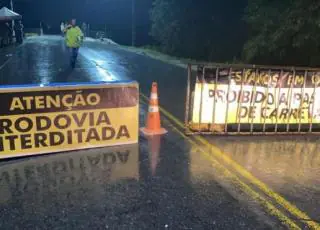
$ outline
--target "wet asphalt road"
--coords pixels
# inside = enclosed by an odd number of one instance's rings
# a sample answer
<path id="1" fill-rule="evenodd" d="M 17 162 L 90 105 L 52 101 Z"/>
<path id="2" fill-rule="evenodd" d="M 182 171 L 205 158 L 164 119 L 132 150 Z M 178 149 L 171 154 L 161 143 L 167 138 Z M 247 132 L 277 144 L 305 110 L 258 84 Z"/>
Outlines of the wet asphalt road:
<path id="1" fill-rule="evenodd" d="M 68 229 L 73 228 L 84 229 L 174 229 L 278 229 L 282 227 L 279 221 L 244 194 L 237 193 L 231 182 L 221 180 L 218 170 L 189 143 L 175 131 L 170 123 L 164 119 L 164 125 L 170 132 L 159 141 L 161 150 L 158 154 L 151 152 L 152 143 L 141 136 L 139 145 L 126 147 L 102 149 L 28 158 L 1 162 L 0 173 L 0 229 L 11 229 L 15 226 L 19 229 Z M 77 68 L 71 72 L 68 68 L 68 55 L 62 40 L 58 37 L 31 38 L 22 46 L 14 50 L 4 50 L 0 56 L 0 85 L 61 82 L 114 81 L 128 79 L 133 79 L 139 82 L 142 93 L 148 94 L 152 81 L 158 81 L 161 106 L 183 121 L 186 80 L 186 70 L 109 45 L 89 41 L 81 48 Z M 288 138 L 263 137 L 255 138 L 215 137 L 206 139 L 219 147 L 236 162 L 315 220 L 319 220 L 320 180 L 320 169 L 319 138 Z M 145 108 L 142 104 L 140 121 L 144 122 Z"/>
<path id="2" fill-rule="evenodd" d="M 234 197 L 216 181 L 214 171 L 209 163 L 204 159 L 183 139 L 173 132 L 166 136 L 153 141 L 160 143 L 160 153 L 152 152 L 151 147 L 153 143 L 141 137 L 139 145 L 135 145 L 80 151 L 1 162 L 0 173 L 1 177 L 0 188 L 1 193 L 0 206 L 0 229 L 148 229 L 268 229 L 279 227 L 279 223 L 262 212 L 254 204 L 250 205 L 244 201 L 238 200 Z M 170 129 L 164 120 L 164 125 Z"/>

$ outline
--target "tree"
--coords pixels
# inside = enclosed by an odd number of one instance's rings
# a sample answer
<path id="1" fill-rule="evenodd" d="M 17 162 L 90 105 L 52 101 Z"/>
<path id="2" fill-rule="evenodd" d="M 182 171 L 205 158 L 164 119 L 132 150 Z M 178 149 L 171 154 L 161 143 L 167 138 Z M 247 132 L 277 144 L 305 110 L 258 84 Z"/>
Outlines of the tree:
<path id="1" fill-rule="evenodd" d="M 250 29 L 250 36 L 244 47 L 243 54 L 246 61 L 262 64 L 275 64 L 298 65 L 308 65 L 313 66 L 318 65 L 320 58 L 319 52 L 320 44 L 320 2 L 309 0 L 285 0 L 279 1 L 257 0 L 250 0 L 247 9 L 245 19 Z"/>
<path id="2" fill-rule="evenodd" d="M 151 34 L 165 52 L 179 56 L 187 57 L 197 59 L 213 61 L 228 61 L 239 55 L 243 44 L 243 29 L 241 20 L 244 4 L 244 0 L 229 0 L 221 1 L 203 0 L 199 1 L 189 0 L 155 0 L 151 12 L 151 19 L 152 23 Z"/>
<path id="3" fill-rule="evenodd" d="M 152 25 L 150 34 L 162 45 L 163 50 L 169 53 L 174 53 L 178 51 L 178 47 L 177 47 L 179 39 L 178 35 L 182 25 L 182 23 L 177 16 L 177 12 L 176 11 L 177 7 L 175 1 L 169 0 L 154 0 L 153 7 L 151 11 L 151 17 Z"/>

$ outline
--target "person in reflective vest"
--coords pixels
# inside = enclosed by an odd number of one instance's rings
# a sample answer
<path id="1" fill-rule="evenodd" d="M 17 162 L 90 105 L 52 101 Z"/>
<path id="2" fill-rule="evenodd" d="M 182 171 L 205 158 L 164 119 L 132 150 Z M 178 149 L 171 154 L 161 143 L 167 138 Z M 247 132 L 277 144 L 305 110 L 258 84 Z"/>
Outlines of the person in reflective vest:
<path id="1" fill-rule="evenodd" d="M 76 63 L 79 49 L 82 44 L 84 35 L 83 34 L 81 30 L 76 24 L 76 20 L 74 19 L 72 19 L 71 24 L 66 27 L 65 30 L 65 40 L 66 44 L 69 49 L 70 55 L 70 64 L 71 68 L 75 68 Z"/>

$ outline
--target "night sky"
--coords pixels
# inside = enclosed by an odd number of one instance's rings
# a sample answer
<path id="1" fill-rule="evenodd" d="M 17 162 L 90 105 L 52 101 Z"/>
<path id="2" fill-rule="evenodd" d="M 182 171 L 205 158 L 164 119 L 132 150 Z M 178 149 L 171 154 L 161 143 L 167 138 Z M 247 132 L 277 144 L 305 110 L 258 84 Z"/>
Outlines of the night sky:
<path id="1" fill-rule="evenodd" d="M 32 28 L 39 27 L 40 20 L 51 26 L 53 32 L 59 32 L 60 22 L 68 20 L 72 18 L 77 18 L 79 24 L 84 21 L 90 23 L 92 29 L 96 30 L 100 29 L 104 30 L 106 25 L 108 35 L 119 43 L 126 44 L 130 44 L 131 40 L 131 0 L 14 0 L 14 10 L 23 15 L 23 22 L 26 28 Z M 139 45 L 146 44 L 150 42 L 149 30 L 150 28 L 149 11 L 152 5 L 152 0 L 136 0 L 136 14 L 137 36 L 137 44 Z M 1 0 L 2 6 L 10 7 L 9 0 L 6 0 L 7 3 Z"/>

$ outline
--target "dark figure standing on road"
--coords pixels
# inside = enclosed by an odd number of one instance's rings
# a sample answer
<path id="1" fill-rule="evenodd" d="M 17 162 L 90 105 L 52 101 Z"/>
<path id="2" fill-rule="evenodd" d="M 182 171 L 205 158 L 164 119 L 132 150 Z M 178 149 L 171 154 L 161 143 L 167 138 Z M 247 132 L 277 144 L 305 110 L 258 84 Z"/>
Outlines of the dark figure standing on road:
<path id="1" fill-rule="evenodd" d="M 71 24 L 66 27 L 65 29 L 66 33 L 65 38 L 66 44 L 69 49 L 70 53 L 70 64 L 71 68 L 75 68 L 75 66 L 78 54 L 79 49 L 83 41 L 83 34 L 81 30 L 76 24 L 76 20 L 74 19 L 72 19 Z"/>
<path id="2" fill-rule="evenodd" d="M 84 35 L 84 38 L 87 37 L 87 25 L 84 21 L 82 24 L 82 31 Z"/>
<path id="3" fill-rule="evenodd" d="M 63 38 L 64 36 L 65 26 L 68 26 L 66 25 L 65 25 L 63 21 L 62 21 L 60 25 L 61 35 Z"/>
<path id="4" fill-rule="evenodd" d="M 13 33 L 12 28 L 8 22 L 6 23 L 5 24 L 6 28 L 5 37 L 5 45 L 10 45 L 12 43 L 13 37 Z"/>
<path id="5" fill-rule="evenodd" d="M 12 33 L 11 29 L 8 23 L 0 22 L 0 35 L 1 39 L 0 44 L 0 48 L 5 47 L 7 45 L 9 45 L 10 38 L 10 34 Z"/>
<path id="6" fill-rule="evenodd" d="M 15 30 L 16 40 L 18 44 L 22 44 L 23 42 L 23 29 L 24 27 L 21 21 L 18 21 L 15 25 Z"/>

